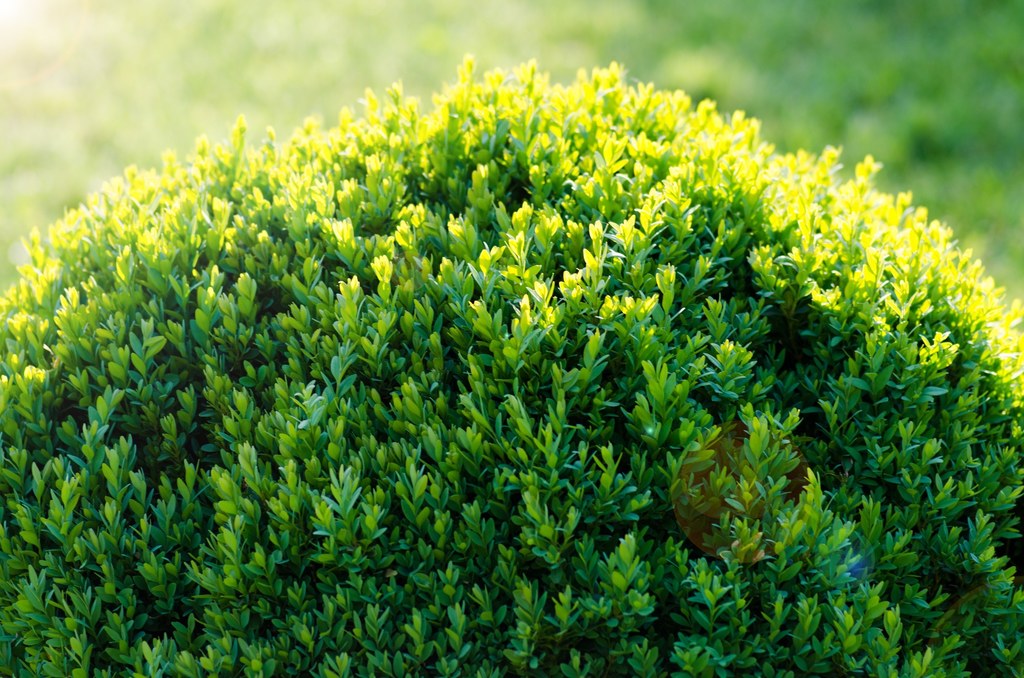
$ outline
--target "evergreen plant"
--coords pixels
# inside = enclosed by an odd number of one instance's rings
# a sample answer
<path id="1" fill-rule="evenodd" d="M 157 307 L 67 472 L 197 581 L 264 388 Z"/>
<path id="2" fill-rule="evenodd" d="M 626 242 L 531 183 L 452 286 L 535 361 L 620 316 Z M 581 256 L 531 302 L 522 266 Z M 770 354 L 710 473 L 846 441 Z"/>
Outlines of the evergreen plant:
<path id="1" fill-rule="evenodd" d="M 247 142 L 242 120 L 224 146 L 201 140 L 186 162 L 168 154 L 160 171 L 129 170 L 31 242 L 32 260 L 0 306 L 0 674 L 23 676 L 729 676 L 733 675 L 1010 676 L 1024 667 L 1024 588 L 1020 584 L 1023 396 L 1019 309 L 1007 309 L 979 263 L 905 194 L 885 195 L 871 186 L 878 164 L 868 158 L 842 179 L 837 152 L 776 154 L 749 117 L 628 80 L 619 66 L 582 73 L 571 86 L 552 85 L 534 65 L 477 75 L 471 61 L 426 110 L 396 87 L 326 129 L 310 120 L 288 141 Z"/>

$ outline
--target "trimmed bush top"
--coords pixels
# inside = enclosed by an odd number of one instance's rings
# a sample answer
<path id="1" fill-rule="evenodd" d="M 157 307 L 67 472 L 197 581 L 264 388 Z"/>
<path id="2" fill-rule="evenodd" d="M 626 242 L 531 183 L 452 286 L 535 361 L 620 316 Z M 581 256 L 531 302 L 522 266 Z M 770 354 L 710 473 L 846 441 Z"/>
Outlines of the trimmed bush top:
<path id="1" fill-rule="evenodd" d="M 476 76 L 470 60 L 427 112 L 395 86 L 382 100 L 368 92 L 363 118 L 344 110 L 335 128 L 308 122 L 288 141 L 247 145 L 241 119 L 226 146 L 201 142 L 186 163 L 169 153 L 160 172 L 131 169 L 31 243 L 32 262 L 0 303 L 0 664 L 31 676 L 377 675 L 1010 676 L 1024 668 L 1024 592 L 1020 578 L 1022 355 L 1016 320 L 978 263 L 904 194 L 893 197 L 871 188 L 877 164 L 869 157 L 841 181 L 837 150 L 779 156 L 758 137 L 758 121 L 646 85 L 629 83 L 618 65 L 581 74 L 571 86 L 550 85 L 534 65 Z"/>

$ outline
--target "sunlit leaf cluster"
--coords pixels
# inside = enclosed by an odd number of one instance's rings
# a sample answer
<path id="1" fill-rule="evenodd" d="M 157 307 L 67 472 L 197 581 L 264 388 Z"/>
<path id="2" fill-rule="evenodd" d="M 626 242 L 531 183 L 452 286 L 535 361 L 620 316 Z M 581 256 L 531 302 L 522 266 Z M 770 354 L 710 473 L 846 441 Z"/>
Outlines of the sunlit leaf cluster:
<path id="1" fill-rule="evenodd" d="M 1021 566 L 1023 359 L 1014 320 L 980 266 L 909 198 L 874 191 L 871 158 L 842 180 L 836 151 L 781 156 L 759 138 L 756 120 L 629 80 L 618 66 L 582 74 L 571 86 L 553 85 L 532 65 L 480 75 L 467 60 L 456 81 L 426 106 L 393 89 L 326 129 L 311 120 L 287 140 L 248 141 L 243 121 L 222 146 L 201 140 L 186 161 L 168 153 L 161 171 L 129 170 L 53 227 L 0 305 L 0 664 L 25 676 L 584 676 L 1014 675 L 1024 664 L 1024 590 L 1013 566 Z"/>

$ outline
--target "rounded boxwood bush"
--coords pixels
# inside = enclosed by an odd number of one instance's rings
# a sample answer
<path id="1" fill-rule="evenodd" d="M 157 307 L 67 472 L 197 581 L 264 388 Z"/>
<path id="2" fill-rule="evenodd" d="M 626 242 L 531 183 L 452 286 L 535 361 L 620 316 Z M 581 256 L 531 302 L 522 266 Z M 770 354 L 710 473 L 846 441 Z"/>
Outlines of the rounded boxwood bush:
<path id="1" fill-rule="evenodd" d="M 617 65 L 555 87 L 533 66 L 475 77 L 470 62 L 427 112 L 396 88 L 325 130 L 310 121 L 288 141 L 246 145 L 241 121 L 223 147 L 202 140 L 187 163 L 168 155 L 160 172 L 130 169 L 32 243 L 32 262 L 0 305 L 0 665 L 12 675 L 592 676 L 1013 675 L 1024 661 L 1024 591 L 1015 573 L 1021 561 L 1022 344 L 991 280 L 921 208 L 873 189 L 870 158 L 840 180 L 836 153 L 780 155 L 759 139 L 757 121 L 626 79 Z"/>

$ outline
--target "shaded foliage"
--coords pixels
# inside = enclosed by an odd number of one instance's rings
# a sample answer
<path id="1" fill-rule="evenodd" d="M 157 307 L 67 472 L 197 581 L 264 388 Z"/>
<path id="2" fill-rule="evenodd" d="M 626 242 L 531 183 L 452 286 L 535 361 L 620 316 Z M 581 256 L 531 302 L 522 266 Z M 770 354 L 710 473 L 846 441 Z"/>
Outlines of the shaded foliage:
<path id="1" fill-rule="evenodd" d="M 247 146 L 241 121 L 225 146 L 202 141 L 186 163 L 169 156 L 160 172 L 130 171 L 51 228 L 52 244 L 36 242 L 22 281 L 0 301 L 0 663 L 23 675 L 614 675 L 857 674 L 915 676 L 1012 675 L 1024 659 L 1024 595 L 1007 554 L 1019 548 L 1021 343 L 981 268 L 906 198 L 874 191 L 870 157 L 846 183 L 835 178 L 838 153 L 777 155 L 759 139 L 757 121 L 645 85 L 628 85 L 618 66 L 583 74 L 569 87 L 553 86 L 532 66 L 478 76 L 469 61 L 427 112 L 395 88 L 326 131 L 311 121 L 287 141 Z"/>

